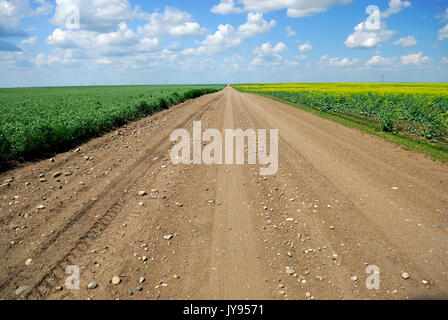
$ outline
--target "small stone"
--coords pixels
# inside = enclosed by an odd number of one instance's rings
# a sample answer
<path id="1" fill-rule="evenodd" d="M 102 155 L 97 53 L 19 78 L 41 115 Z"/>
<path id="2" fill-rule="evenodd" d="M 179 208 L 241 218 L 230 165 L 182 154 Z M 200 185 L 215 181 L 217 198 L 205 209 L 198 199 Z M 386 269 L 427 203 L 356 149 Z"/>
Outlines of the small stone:
<path id="1" fill-rule="evenodd" d="M 28 266 L 32 264 L 32 259 L 30 258 L 25 261 L 25 265 Z"/>
<path id="2" fill-rule="evenodd" d="M 427 283 L 428 285 L 428 281 L 426 280 L 422 280 L 422 283 L 426 285 Z"/>
<path id="3" fill-rule="evenodd" d="M 121 281 L 120 277 L 118 275 L 114 275 L 111 281 L 112 284 L 114 285 L 118 285 Z"/>
<path id="4" fill-rule="evenodd" d="M 144 277 L 140 277 L 139 282 L 140 283 L 144 283 L 146 279 Z"/>
<path id="5" fill-rule="evenodd" d="M 174 236 L 170 234 L 168 235 L 163 236 L 163 238 L 167 240 L 171 240 L 173 237 Z"/>
<path id="6" fill-rule="evenodd" d="M 132 296 L 133 295 L 133 291 L 132 290 L 128 290 L 128 294 Z"/>
<path id="7" fill-rule="evenodd" d="M 357 276 L 353 276 L 349 279 L 352 279 L 350 280 L 354 282 L 358 281 L 358 280 Z"/>
<path id="8" fill-rule="evenodd" d="M 402 278 L 406 280 L 410 278 L 410 276 L 407 272 L 403 272 L 402 274 Z"/>
<path id="9" fill-rule="evenodd" d="M 295 271 L 291 268 L 288 266 L 285 268 L 285 272 L 289 275 L 291 275 L 295 273 Z"/>
<path id="10" fill-rule="evenodd" d="M 41 210 L 45 209 L 45 206 L 43 205 L 38 205 L 36 208 L 39 210 Z"/>
<path id="11" fill-rule="evenodd" d="M 60 172 L 57 172 L 53 173 L 52 177 L 55 178 L 56 178 L 62 175 L 62 173 Z"/>
<path id="12" fill-rule="evenodd" d="M 180 279 L 180 275 L 176 274 L 172 277 L 175 279 Z"/>
<path id="13" fill-rule="evenodd" d="M 142 261 L 146 262 L 148 259 L 146 256 L 143 256 L 142 259 Z"/>
<path id="14" fill-rule="evenodd" d="M 147 195 L 146 191 L 142 190 L 138 192 L 139 197 L 140 196 L 144 196 Z"/>
<path id="15" fill-rule="evenodd" d="M 93 282 L 89 283 L 87 288 L 90 289 L 95 289 L 99 286 L 98 285 L 96 282 Z"/>
<path id="16" fill-rule="evenodd" d="M 72 172 L 68 172 L 70 171 L 66 172 L 65 171 L 64 176 L 71 176 L 72 174 Z"/>
<path id="17" fill-rule="evenodd" d="M 15 294 L 18 296 L 22 295 L 22 294 L 28 290 L 28 287 L 26 286 L 20 286 L 20 287 L 16 289 Z"/>

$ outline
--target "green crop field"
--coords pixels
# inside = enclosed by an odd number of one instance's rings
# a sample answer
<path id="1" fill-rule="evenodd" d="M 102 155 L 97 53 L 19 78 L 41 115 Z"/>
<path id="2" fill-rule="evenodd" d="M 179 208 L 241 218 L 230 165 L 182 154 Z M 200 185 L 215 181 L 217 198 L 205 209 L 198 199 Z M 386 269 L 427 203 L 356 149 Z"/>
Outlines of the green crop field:
<path id="1" fill-rule="evenodd" d="M 219 91 L 225 86 L 219 85 L 200 85 L 196 86 L 108 86 L 86 87 L 67 87 L 0 89 L 0 161 L 11 160 L 19 158 L 32 158 L 48 153 L 58 152 L 74 145 L 88 138 L 119 125 L 168 107 L 173 104 L 208 93 Z"/>
<path id="2" fill-rule="evenodd" d="M 258 84 L 238 85 L 234 87 L 242 91 L 262 94 L 310 107 L 322 112 L 353 116 L 371 121 L 376 125 L 378 130 L 388 132 L 404 132 L 417 138 L 426 139 L 433 142 L 445 142 L 448 135 L 448 84 L 379 84 L 357 83 L 329 83 L 299 84 Z"/>

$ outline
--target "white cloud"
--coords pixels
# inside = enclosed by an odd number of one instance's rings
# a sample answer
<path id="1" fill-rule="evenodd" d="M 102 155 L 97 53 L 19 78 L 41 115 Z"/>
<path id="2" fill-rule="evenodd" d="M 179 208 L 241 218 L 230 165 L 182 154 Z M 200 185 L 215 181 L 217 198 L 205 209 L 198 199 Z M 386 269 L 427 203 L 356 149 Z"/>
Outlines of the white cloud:
<path id="1" fill-rule="evenodd" d="M 1 0 L 0 3 L 0 37 L 7 36 L 24 36 L 25 34 L 21 27 L 21 21 L 22 19 L 31 15 L 32 11 L 28 1 L 14 0 L 7 1 Z"/>
<path id="2" fill-rule="evenodd" d="M 308 52 L 312 50 L 312 46 L 308 40 L 307 42 L 299 46 L 298 50 L 302 53 L 304 53 Z"/>
<path id="3" fill-rule="evenodd" d="M 264 56 L 269 55 L 279 54 L 284 52 L 287 50 L 287 46 L 282 42 L 277 43 L 273 48 L 270 42 L 261 45 L 261 46 L 254 49 L 253 52 L 255 54 Z"/>
<path id="4" fill-rule="evenodd" d="M 196 49 L 189 48 L 182 51 L 183 55 L 191 55 L 200 54 L 213 55 L 222 53 L 228 49 L 239 45 L 243 43 L 245 39 L 255 36 L 255 35 L 268 33 L 276 24 L 275 20 L 271 20 L 270 22 L 265 21 L 262 13 L 248 13 L 247 22 L 241 25 L 236 30 L 232 25 L 228 24 L 218 26 L 218 30 L 213 34 L 207 35 L 205 39 L 199 43 L 199 47 Z"/>
<path id="5" fill-rule="evenodd" d="M 359 63 L 361 59 L 357 58 L 354 58 L 350 60 L 349 58 L 337 58 L 339 57 L 332 58 L 327 55 L 325 55 L 320 58 L 318 64 L 325 66 L 336 67 L 348 67 L 353 66 Z"/>
<path id="6" fill-rule="evenodd" d="M 282 42 L 278 42 L 275 46 L 272 46 L 271 43 L 267 42 L 258 47 L 253 50 L 253 53 L 257 55 L 250 63 L 251 67 L 263 66 L 264 67 L 272 67 L 291 66 L 298 65 L 298 63 L 293 61 L 285 60 L 280 53 L 284 53 L 288 49 L 286 45 Z"/>
<path id="7" fill-rule="evenodd" d="M 105 33 L 101 34 L 96 38 L 96 42 L 99 46 L 103 47 L 105 46 L 122 45 L 126 46 L 131 45 L 136 43 L 137 39 L 137 35 L 131 30 L 127 27 L 126 23 L 122 22 L 119 26 L 118 30 L 110 33 Z"/>
<path id="8" fill-rule="evenodd" d="M 412 36 L 408 36 L 406 37 L 402 37 L 395 42 L 394 41 L 394 45 L 397 45 L 403 47 L 411 47 L 416 45 L 417 44 L 417 40 Z"/>
<path id="9" fill-rule="evenodd" d="M 109 33 L 100 33 L 81 30 L 77 31 L 71 30 L 65 30 L 58 28 L 46 39 L 46 43 L 55 47 L 69 49 L 80 48 L 94 56 L 100 54 L 106 56 L 119 56 L 134 55 L 140 52 L 151 52 L 160 50 L 160 44 L 158 38 L 142 37 L 132 31 L 124 22 L 119 24 L 118 29 Z"/>
<path id="10" fill-rule="evenodd" d="M 186 37 L 203 35 L 208 31 L 204 28 L 201 28 L 197 22 L 192 21 L 192 17 L 188 12 L 182 11 L 176 8 L 166 7 L 163 13 L 155 12 L 147 16 L 148 23 L 143 26 L 138 28 L 138 32 L 151 37 L 155 37 L 165 35 L 176 37 Z"/>
<path id="11" fill-rule="evenodd" d="M 120 23 L 125 22 L 130 22 L 134 16 L 134 12 L 131 7 L 128 0 L 56 0 L 56 7 L 54 17 L 50 20 L 53 24 L 61 28 L 67 27 L 68 20 L 73 14 L 75 10 L 79 10 L 80 24 L 80 28 L 83 30 L 102 32 L 109 32 L 115 30 Z"/>
<path id="12" fill-rule="evenodd" d="M 427 62 L 430 60 L 429 57 L 425 56 L 423 56 L 422 52 L 420 52 L 418 53 L 406 55 L 401 56 L 401 63 L 404 65 L 410 65 L 412 64 L 419 65 L 423 63 Z"/>
<path id="13" fill-rule="evenodd" d="M 411 5 L 410 1 L 394 0 L 390 0 L 389 3 L 389 8 L 385 11 L 382 14 L 382 16 L 386 18 L 393 14 L 399 13 L 400 12 L 404 9 L 410 7 Z"/>
<path id="14" fill-rule="evenodd" d="M 258 34 L 264 34 L 269 32 L 276 24 L 275 20 L 271 20 L 270 22 L 265 21 L 262 13 L 249 13 L 247 18 L 247 22 L 238 28 L 238 35 L 243 38 L 246 38 L 254 36 Z"/>
<path id="15" fill-rule="evenodd" d="M 22 46 L 29 46 L 34 45 L 37 41 L 38 38 L 35 36 L 33 36 L 29 38 L 21 41 L 20 44 Z"/>
<path id="16" fill-rule="evenodd" d="M 79 31 L 65 30 L 58 28 L 53 31 L 51 35 L 46 38 L 46 43 L 50 45 L 62 48 L 70 48 L 87 47 L 95 43 L 95 34 L 91 32 L 87 31 Z"/>
<path id="17" fill-rule="evenodd" d="M 441 41 L 448 38 L 448 24 L 443 27 L 443 28 L 438 31 L 438 40 Z"/>
<path id="18" fill-rule="evenodd" d="M 49 54 L 39 53 L 32 61 L 35 65 L 39 67 L 46 66 L 52 67 L 61 66 L 75 66 L 79 65 L 80 61 L 79 57 L 82 56 L 82 52 L 80 56 L 80 54 L 74 50 L 70 49 L 71 50 L 62 50 L 58 49 Z"/>
<path id="19" fill-rule="evenodd" d="M 448 64 L 448 58 L 446 57 L 442 57 L 441 61 L 439 62 L 442 64 Z"/>
<path id="20" fill-rule="evenodd" d="M 326 11 L 329 8 L 334 5 L 344 5 L 352 2 L 352 0 L 240 0 L 244 11 L 255 12 L 267 12 L 287 9 L 287 15 L 292 18 L 298 18 L 308 16 Z M 214 7 L 216 12 L 218 6 L 223 5 L 222 8 L 226 8 L 229 13 L 234 13 L 235 7 L 237 11 L 239 9 L 234 6 L 234 1 L 225 0 L 221 0 L 220 4 Z M 226 10 L 223 9 L 218 13 L 225 14 Z M 228 5 L 232 1 L 232 6 Z"/>
<path id="21" fill-rule="evenodd" d="M 379 28 L 376 28 L 370 24 L 365 21 L 359 24 L 354 28 L 354 32 L 350 35 L 348 37 L 345 42 L 345 45 L 350 48 L 372 48 L 377 46 L 391 38 L 396 32 L 395 31 L 387 30 L 385 23 L 381 21 Z"/>
<path id="22" fill-rule="evenodd" d="M 235 6 L 235 4 L 234 0 L 221 0 L 219 4 L 212 7 L 211 12 L 214 13 L 224 15 L 230 14 L 239 13 L 243 12 L 243 9 Z"/>
<path id="23" fill-rule="evenodd" d="M 156 38 L 151 38 L 145 37 L 139 41 L 139 43 L 137 46 L 137 50 L 141 52 L 151 52 L 156 51 L 160 49 L 160 43 L 158 39 Z M 173 49 L 171 47 L 169 50 L 173 51 Z"/>
<path id="24" fill-rule="evenodd" d="M 296 32 L 289 26 L 288 25 L 285 29 L 287 33 L 288 37 L 292 37 L 296 35 Z"/>
<path id="25" fill-rule="evenodd" d="M 396 62 L 396 58 L 386 58 L 379 55 L 375 55 L 377 56 L 374 56 L 365 63 L 365 66 L 369 67 L 372 66 L 388 66 L 392 65 Z"/>

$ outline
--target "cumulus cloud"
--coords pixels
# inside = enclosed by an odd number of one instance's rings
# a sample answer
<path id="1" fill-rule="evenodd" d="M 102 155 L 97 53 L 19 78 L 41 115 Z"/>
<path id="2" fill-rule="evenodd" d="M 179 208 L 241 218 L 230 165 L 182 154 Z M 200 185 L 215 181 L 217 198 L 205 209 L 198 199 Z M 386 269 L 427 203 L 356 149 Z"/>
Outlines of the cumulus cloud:
<path id="1" fill-rule="evenodd" d="M 448 58 L 446 57 L 442 57 L 441 61 L 439 62 L 442 64 L 448 64 Z"/>
<path id="2" fill-rule="evenodd" d="M 298 18 L 308 16 L 326 11 L 329 8 L 334 5 L 344 5 L 352 2 L 352 0 L 274 0 L 242 0 L 238 1 L 242 4 L 242 9 L 236 7 L 233 0 L 221 0 L 220 3 L 212 8 L 212 12 L 216 11 L 221 8 L 218 13 L 222 14 L 235 13 L 242 11 L 242 10 L 251 12 L 263 12 L 261 13 L 286 9 L 287 11 L 287 15 L 292 18 Z"/>
<path id="3" fill-rule="evenodd" d="M 243 12 L 243 9 L 235 6 L 235 1 L 233 0 L 220 0 L 222 1 L 218 4 L 213 6 L 211 10 L 212 14 L 213 13 L 224 15 L 230 14 L 239 13 Z"/>
<path id="4" fill-rule="evenodd" d="M 393 14 L 395 14 L 401 12 L 402 10 L 411 6 L 411 2 L 410 1 L 394 0 L 390 0 L 389 3 L 389 8 L 385 11 L 382 14 L 383 17 L 386 18 Z"/>
<path id="5" fill-rule="evenodd" d="M 79 11 L 80 29 L 84 30 L 100 32 L 109 32 L 115 30 L 118 25 L 122 22 L 130 22 L 133 18 L 135 14 L 130 5 L 128 0 L 110 0 L 106 1 L 102 0 L 56 0 L 56 4 L 55 13 L 53 17 L 50 21 L 55 25 L 61 28 L 65 28 L 75 13 Z"/>
<path id="6" fill-rule="evenodd" d="M 33 64 L 39 67 L 45 66 L 52 67 L 61 67 L 59 66 L 71 67 L 80 66 L 81 60 L 85 59 L 86 57 L 83 52 L 77 49 L 73 49 L 65 50 L 57 49 L 48 54 L 40 53 L 34 58 L 31 60 Z M 90 63 L 96 60 L 89 60 Z"/>
<path id="7" fill-rule="evenodd" d="M 366 60 L 365 66 L 369 67 L 378 66 L 382 67 L 386 66 L 390 66 L 394 64 L 396 62 L 396 58 L 386 58 L 379 55 L 375 55 L 377 56 L 374 56 L 367 61 Z"/>
<path id="8" fill-rule="evenodd" d="M 308 40 L 307 42 L 303 43 L 305 44 L 299 45 L 298 49 L 301 53 L 305 53 L 310 51 L 312 50 L 312 46 Z"/>
<path id="9" fill-rule="evenodd" d="M 354 28 L 354 32 L 350 35 L 348 37 L 345 42 L 345 45 L 350 48 L 372 48 L 376 47 L 381 44 L 381 42 L 387 41 L 389 39 L 397 32 L 388 30 L 384 22 L 382 20 L 378 29 L 365 21 L 363 21 Z"/>
<path id="10" fill-rule="evenodd" d="M 46 43 L 55 47 L 65 49 L 73 49 L 77 48 L 85 50 L 87 52 L 92 52 L 106 56 L 119 56 L 132 55 L 139 52 L 151 52 L 160 49 L 160 44 L 158 38 L 141 37 L 130 29 L 125 22 L 121 22 L 116 30 L 109 33 L 99 33 L 91 31 L 77 30 L 79 31 L 69 30 L 64 30 L 59 28 L 55 29 L 51 35 L 46 38 Z"/>
<path id="11" fill-rule="evenodd" d="M 243 43 L 245 39 L 255 36 L 255 35 L 268 33 L 276 24 L 275 19 L 267 22 L 264 18 L 262 13 L 248 13 L 247 22 L 241 25 L 236 30 L 232 25 L 228 24 L 218 26 L 218 30 L 213 34 L 210 34 L 202 41 L 197 49 L 189 48 L 182 51 L 184 55 L 204 54 L 209 55 L 213 55 L 225 52 L 229 48 L 237 46 Z"/>
<path id="12" fill-rule="evenodd" d="M 192 21 L 192 17 L 188 12 L 182 11 L 176 8 L 166 7 L 163 12 L 155 12 L 147 16 L 148 23 L 143 26 L 138 28 L 138 32 L 151 37 L 155 37 L 163 35 L 166 35 L 174 37 L 187 37 L 204 35 L 207 31 L 206 29 L 201 27 L 197 22 Z"/>
<path id="13" fill-rule="evenodd" d="M 402 37 L 396 41 L 395 40 L 394 45 L 400 46 L 403 47 L 411 47 L 416 45 L 417 44 L 417 40 L 412 36 L 408 36 L 406 37 Z"/>
<path id="14" fill-rule="evenodd" d="M 53 46 L 63 48 L 69 48 L 88 47 L 95 44 L 95 34 L 91 32 L 80 30 L 82 31 L 64 30 L 57 27 L 46 39 L 46 43 Z"/>
<path id="15" fill-rule="evenodd" d="M 406 55 L 401 56 L 401 63 L 404 65 L 419 65 L 429 61 L 430 59 L 429 57 L 425 56 L 424 57 L 422 52 L 419 52 L 417 53 Z"/>
<path id="16" fill-rule="evenodd" d="M 327 55 L 323 55 L 320 59 L 318 63 L 319 64 L 323 66 L 338 67 L 348 67 L 353 66 L 359 63 L 361 59 L 357 58 L 354 58 L 350 60 L 349 58 L 340 58 L 336 57 L 332 58 Z"/>

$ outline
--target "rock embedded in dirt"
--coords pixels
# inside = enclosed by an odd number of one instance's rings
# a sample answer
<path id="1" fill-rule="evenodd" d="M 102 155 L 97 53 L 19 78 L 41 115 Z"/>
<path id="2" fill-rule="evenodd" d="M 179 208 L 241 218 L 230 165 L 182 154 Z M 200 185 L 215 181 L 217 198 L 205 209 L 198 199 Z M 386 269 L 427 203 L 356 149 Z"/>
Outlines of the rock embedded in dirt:
<path id="1" fill-rule="evenodd" d="M 292 269 L 292 268 L 288 266 L 285 268 L 285 272 L 289 275 L 291 275 L 295 273 L 294 269 Z"/>
<path id="2" fill-rule="evenodd" d="M 28 290 L 28 287 L 26 286 L 21 286 L 17 288 L 15 292 L 16 295 L 19 296 L 21 295 Z"/>
<path id="3" fill-rule="evenodd" d="M 112 284 L 114 285 L 118 285 L 121 281 L 120 277 L 118 275 L 114 275 L 111 281 Z"/>
<path id="4" fill-rule="evenodd" d="M 173 237 L 174 236 L 170 234 L 168 235 L 163 236 L 163 238 L 167 240 L 171 240 Z"/>
<path id="5" fill-rule="evenodd" d="M 144 283 L 146 279 L 144 277 L 140 277 L 139 282 L 140 283 Z"/>
<path id="6" fill-rule="evenodd" d="M 88 289 L 93 290 L 91 289 L 96 289 L 98 286 L 99 285 L 95 282 L 90 282 L 87 287 Z"/>
<path id="7" fill-rule="evenodd" d="M 147 192 L 143 190 L 139 191 L 138 194 L 139 196 L 143 196 L 147 195 Z"/>
<path id="8" fill-rule="evenodd" d="M 36 208 L 39 210 L 41 210 L 45 209 L 45 206 L 43 205 L 38 205 Z"/>
<path id="9" fill-rule="evenodd" d="M 406 280 L 410 278 L 410 276 L 407 272 L 403 272 L 402 274 L 402 278 Z"/>
<path id="10" fill-rule="evenodd" d="M 27 266 L 31 265 L 33 260 L 30 258 L 25 261 L 25 265 Z"/>
<path id="11" fill-rule="evenodd" d="M 62 175 L 62 173 L 60 172 L 57 172 L 53 173 L 52 177 L 55 178 L 56 178 Z"/>

